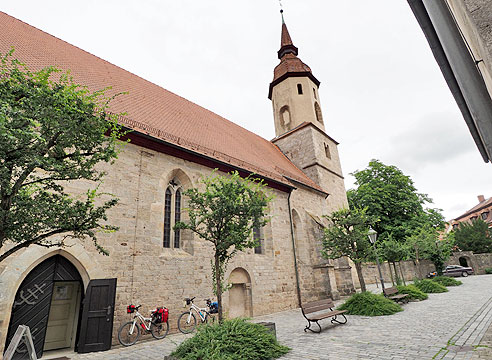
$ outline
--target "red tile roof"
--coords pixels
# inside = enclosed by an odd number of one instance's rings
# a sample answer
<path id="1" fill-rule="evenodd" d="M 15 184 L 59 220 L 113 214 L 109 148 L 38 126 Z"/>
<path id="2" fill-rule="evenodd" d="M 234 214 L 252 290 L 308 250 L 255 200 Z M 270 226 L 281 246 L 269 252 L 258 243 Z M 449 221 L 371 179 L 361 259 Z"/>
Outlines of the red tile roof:
<path id="1" fill-rule="evenodd" d="M 111 104 L 111 110 L 116 113 L 127 112 L 126 116 L 120 120 L 122 124 L 135 130 L 195 152 L 202 154 L 286 184 L 290 184 L 285 176 L 318 190 L 322 190 L 287 158 L 283 154 L 274 144 L 216 114 L 129 72 L 57 38 L 0 11 L 0 53 L 4 54 L 14 47 L 14 57 L 25 63 L 32 71 L 53 65 L 63 69 L 70 69 L 75 82 L 85 85 L 91 90 L 99 90 L 112 85 L 109 95 L 121 92 L 129 92 L 128 95 L 118 96 Z"/>
<path id="2" fill-rule="evenodd" d="M 456 218 L 453 220 L 458 220 L 470 215 L 475 212 L 488 207 L 492 207 L 492 197 L 491 197 L 488 199 L 480 202 L 472 208 Z"/>

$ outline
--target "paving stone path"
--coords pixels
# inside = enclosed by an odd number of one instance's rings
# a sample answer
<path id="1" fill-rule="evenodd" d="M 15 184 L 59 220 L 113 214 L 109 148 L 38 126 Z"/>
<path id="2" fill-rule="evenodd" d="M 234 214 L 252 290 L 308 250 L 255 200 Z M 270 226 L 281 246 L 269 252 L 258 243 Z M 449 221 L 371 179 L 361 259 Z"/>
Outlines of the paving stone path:
<path id="1" fill-rule="evenodd" d="M 292 349 L 282 360 L 295 359 L 327 360 L 360 359 L 442 359 L 446 360 L 479 359 L 491 359 L 492 333 L 492 274 L 461 278 L 464 284 L 457 287 L 449 287 L 449 292 L 440 294 L 429 294 L 429 299 L 421 302 L 412 302 L 404 305 L 404 311 L 391 316 L 377 317 L 349 316 L 347 325 L 331 325 L 328 319 L 322 322 L 323 330 L 321 334 L 303 332 L 306 322 L 298 309 L 254 318 L 254 321 L 275 321 L 278 341 Z M 162 359 L 190 335 L 174 334 L 162 340 L 142 342 L 128 348 L 116 347 L 107 352 L 84 354 L 77 354 L 71 359 Z M 482 339 L 486 340 L 480 347 Z"/>

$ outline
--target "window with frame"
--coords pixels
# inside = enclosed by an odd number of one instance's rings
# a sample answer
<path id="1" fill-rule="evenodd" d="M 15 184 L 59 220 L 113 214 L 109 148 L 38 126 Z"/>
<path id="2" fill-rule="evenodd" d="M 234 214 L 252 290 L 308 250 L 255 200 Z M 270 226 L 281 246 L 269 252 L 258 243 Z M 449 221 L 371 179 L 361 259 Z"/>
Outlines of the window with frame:
<path id="1" fill-rule="evenodd" d="M 257 226 L 256 225 L 253 229 L 253 236 L 256 242 L 257 242 L 257 246 L 255 246 L 254 251 L 255 254 L 263 254 L 264 252 L 264 240 L 262 234 L 261 228 Z"/>
<path id="2" fill-rule="evenodd" d="M 486 220 L 488 217 L 489 213 L 488 211 L 486 212 L 481 213 L 481 216 L 482 220 Z"/>
<path id="3" fill-rule="evenodd" d="M 181 186 L 173 179 L 169 184 L 165 192 L 164 211 L 164 222 L 163 245 L 164 248 L 180 248 L 181 231 L 178 229 L 171 231 L 175 224 L 181 220 L 182 192 Z"/>

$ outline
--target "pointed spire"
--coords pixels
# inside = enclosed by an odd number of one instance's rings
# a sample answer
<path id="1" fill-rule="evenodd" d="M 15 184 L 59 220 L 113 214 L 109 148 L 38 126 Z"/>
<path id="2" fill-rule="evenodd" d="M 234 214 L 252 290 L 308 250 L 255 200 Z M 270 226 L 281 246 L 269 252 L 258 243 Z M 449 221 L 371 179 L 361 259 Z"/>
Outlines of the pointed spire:
<path id="1" fill-rule="evenodd" d="M 289 53 L 293 53 L 296 57 L 298 55 L 298 51 L 297 47 L 294 46 L 286 25 L 285 22 L 283 14 L 283 10 L 281 9 L 280 11 L 282 19 L 282 24 L 281 43 L 281 47 L 279 51 L 278 52 L 278 58 L 281 59 L 285 55 Z"/>

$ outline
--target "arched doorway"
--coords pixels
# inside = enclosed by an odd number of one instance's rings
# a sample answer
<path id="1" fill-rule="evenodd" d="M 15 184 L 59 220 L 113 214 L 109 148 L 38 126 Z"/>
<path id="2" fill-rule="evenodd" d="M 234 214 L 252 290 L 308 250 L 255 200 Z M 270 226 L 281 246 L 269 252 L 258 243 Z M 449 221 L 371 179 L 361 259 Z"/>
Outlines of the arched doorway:
<path id="1" fill-rule="evenodd" d="M 469 267 L 468 262 L 466 257 L 460 257 L 459 260 L 459 264 L 464 267 L 468 267 L 468 265 Z"/>
<path id="2" fill-rule="evenodd" d="M 229 290 L 229 318 L 244 317 L 252 316 L 251 280 L 248 272 L 242 268 L 236 268 L 230 273 L 229 282 L 232 286 Z"/>
<path id="3" fill-rule="evenodd" d="M 25 278 L 18 288 L 12 308 L 7 339 L 8 345 L 18 327 L 20 324 L 29 326 L 33 339 L 34 347 L 39 358 L 44 351 L 65 348 L 74 348 L 76 339 L 83 288 L 82 278 L 73 264 L 61 255 L 55 255 L 45 260 L 35 267 Z M 12 359 L 22 359 L 27 357 L 25 345 L 21 345 Z"/>

